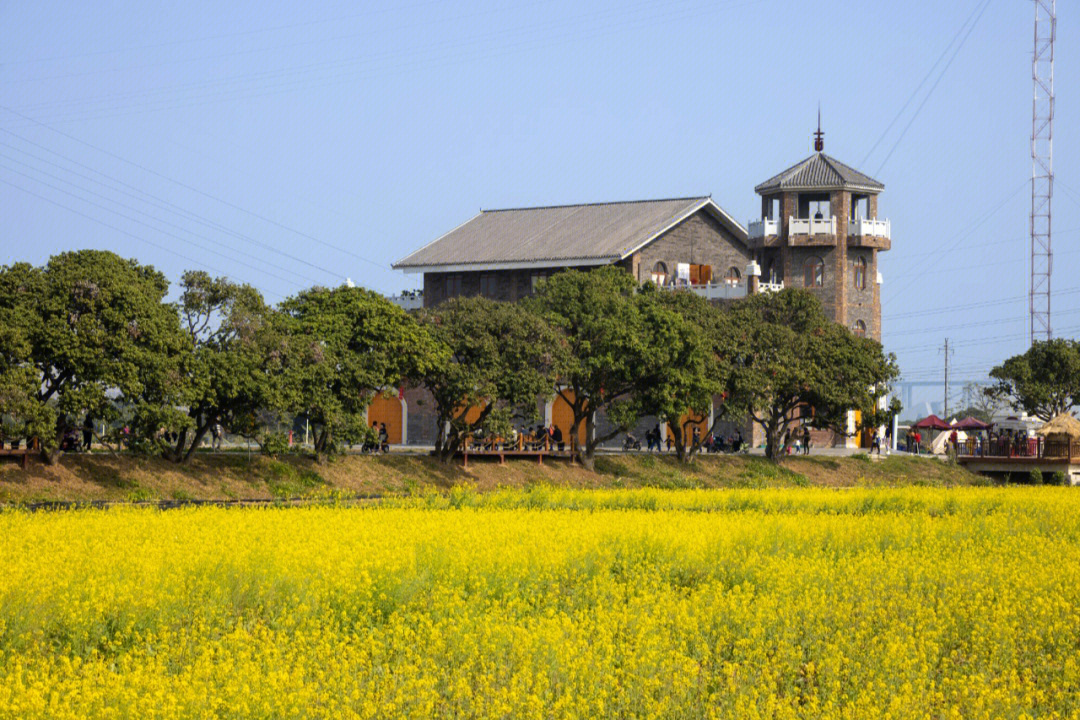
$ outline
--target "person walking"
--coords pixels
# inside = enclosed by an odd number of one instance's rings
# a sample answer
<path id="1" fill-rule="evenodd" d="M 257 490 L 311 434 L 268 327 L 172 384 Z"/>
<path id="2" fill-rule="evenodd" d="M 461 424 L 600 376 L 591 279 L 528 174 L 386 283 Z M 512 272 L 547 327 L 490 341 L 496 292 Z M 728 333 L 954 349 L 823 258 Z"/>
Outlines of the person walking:
<path id="1" fill-rule="evenodd" d="M 803 424 L 802 429 L 802 449 L 804 455 L 809 455 L 810 453 L 811 435 L 809 426 Z"/>
<path id="2" fill-rule="evenodd" d="M 84 451 L 89 452 L 91 447 L 93 432 L 93 420 L 90 414 L 88 412 L 84 419 L 82 430 L 82 448 Z"/>
<path id="3" fill-rule="evenodd" d="M 216 422 L 211 426 L 212 442 L 212 450 L 220 450 L 222 447 L 224 430 L 220 422 Z"/>

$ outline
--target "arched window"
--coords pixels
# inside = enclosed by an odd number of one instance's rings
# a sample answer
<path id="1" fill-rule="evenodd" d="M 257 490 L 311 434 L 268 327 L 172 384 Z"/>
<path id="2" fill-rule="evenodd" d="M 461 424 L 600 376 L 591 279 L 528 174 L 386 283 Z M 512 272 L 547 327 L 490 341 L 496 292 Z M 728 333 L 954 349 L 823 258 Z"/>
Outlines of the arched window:
<path id="1" fill-rule="evenodd" d="M 655 265 L 652 272 L 652 281 L 659 286 L 667 285 L 668 275 L 668 271 L 665 263 L 659 260 Z"/>
<path id="2" fill-rule="evenodd" d="M 725 283 L 729 286 L 735 287 L 739 284 L 741 277 L 740 271 L 735 266 L 729 268 L 725 277 Z"/>
<path id="3" fill-rule="evenodd" d="M 865 337 L 867 328 L 865 322 L 861 320 L 856 320 L 852 328 L 853 333 L 858 337 Z"/>
<path id="4" fill-rule="evenodd" d="M 854 269 L 853 276 L 854 285 L 857 290 L 864 290 L 866 287 L 867 263 L 864 257 L 856 257 L 853 262 Z"/>
<path id="5" fill-rule="evenodd" d="M 815 256 L 807 259 L 804 264 L 804 287 L 822 287 L 824 276 L 824 263 L 820 257 Z"/>

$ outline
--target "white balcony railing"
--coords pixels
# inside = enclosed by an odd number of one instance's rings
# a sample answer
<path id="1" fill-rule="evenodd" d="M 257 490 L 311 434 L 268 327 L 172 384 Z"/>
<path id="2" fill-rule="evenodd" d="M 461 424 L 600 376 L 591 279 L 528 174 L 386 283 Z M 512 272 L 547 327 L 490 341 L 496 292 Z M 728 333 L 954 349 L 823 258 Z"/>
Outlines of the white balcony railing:
<path id="1" fill-rule="evenodd" d="M 673 290 L 688 290 L 709 300 L 720 299 L 732 300 L 742 298 L 747 295 L 748 285 L 746 279 L 741 279 L 736 283 L 722 281 L 714 283 L 693 285 L 665 285 L 660 289 Z M 758 286 L 760 292 L 777 292 L 784 289 L 784 285 L 781 281 L 776 283 L 760 282 Z"/>
<path id="2" fill-rule="evenodd" d="M 852 221 L 850 234 L 854 236 L 866 236 L 883 237 L 891 240 L 891 228 L 889 220 L 882 220 L 861 218 L 857 218 Z"/>
<path id="3" fill-rule="evenodd" d="M 765 218 L 748 222 L 748 233 L 750 238 L 760 238 L 770 236 L 778 236 L 780 231 L 780 224 L 778 220 Z"/>
<path id="4" fill-rule="evenodd" d="M 800 218 L 790 217 L 788 232 L 789 236 L 796 235 L 821 235 L 836 234 L 836 216 L 831 216 L 827 218 Z"/>
<path id="5" fill-rule="evenodd" d="M 400 294 L 395 296 L 389 296 L 388 299 L 393 303 L 406 310 L 415 310 L 422 309 L 424 305 L 424 298 L 422 289 L 413 291 L 404 291 Z"/>

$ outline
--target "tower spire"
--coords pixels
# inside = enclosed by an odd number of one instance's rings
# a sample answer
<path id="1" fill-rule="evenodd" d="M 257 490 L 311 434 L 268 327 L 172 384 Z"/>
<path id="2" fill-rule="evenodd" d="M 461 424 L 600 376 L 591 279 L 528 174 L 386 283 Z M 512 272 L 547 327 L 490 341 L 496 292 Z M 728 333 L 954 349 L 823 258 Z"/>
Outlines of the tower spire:
<path id="1" fill-rule="evenodd" d="M 824 133 L 821 129 L 821 121 L 820 104 L 819 102 L 818 113 L 818 120 L 817 129 L 814 134 L 815 138 L 814 145 L 815 152 L 822 152 L 824 147 L 823 137 Z"/>

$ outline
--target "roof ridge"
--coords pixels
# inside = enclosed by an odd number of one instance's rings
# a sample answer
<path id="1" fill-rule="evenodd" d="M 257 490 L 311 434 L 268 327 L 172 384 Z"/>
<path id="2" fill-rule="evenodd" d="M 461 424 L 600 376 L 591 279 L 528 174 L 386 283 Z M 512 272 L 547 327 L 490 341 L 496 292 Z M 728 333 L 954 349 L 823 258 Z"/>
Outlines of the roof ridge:
<path id="1" fill-rule="evenodd" d="M 536 206 L 486 209 L 480 209 L 484 213 L 509 212 L 515 211 L 528 210 L 559 209 L 577 207 L 589 207 L 605 205 L 633 204 L 663 202 L 685 201 L 711 199 L 711 194 L 707 195 L 700 195 L 677 197 L 630 200 L 605 201 L 586 203 L 572 203 Z"/>

